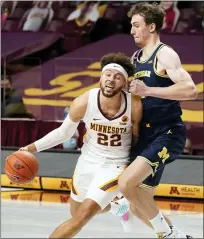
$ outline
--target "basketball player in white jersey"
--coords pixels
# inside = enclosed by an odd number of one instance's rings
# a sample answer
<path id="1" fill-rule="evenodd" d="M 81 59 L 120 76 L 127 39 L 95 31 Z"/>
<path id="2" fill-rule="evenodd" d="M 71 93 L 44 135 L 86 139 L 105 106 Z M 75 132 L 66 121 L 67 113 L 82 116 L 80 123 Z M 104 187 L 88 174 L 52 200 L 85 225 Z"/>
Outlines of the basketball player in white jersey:
<path id="1" fill-rule="evenodd" d="M 57 145 L 65 141 L 73 135 L 76 130 L 80 120 L 84 121 L 86 126 L 87 132 L 84 138 L 84 144 L 82 148 L 82 153 L 78 160 L 73 178 L 73 184 L 71 194 L 71 212 L 72 218 L 66 221 L 62 224 L 51 234 L 49 238 L 70 238 L 77 234 L 89 220 L 93 218 L 98 213 L 108 211 L 106 207 L 118 194 L 118 178 L 128 165 L 130 148 L 133 141 L 138 138 L 139 130 L 139 126 L 142 116 L 142 105 L 139 98 L 121 90 L 126 87 L 128 77 L 133 75 L 134 68 L 128 57 L 121 53 L 116 54 L 112 53 L 105 56 L 101 59 L 102 72 L 100 82 L 100 88 L 93 89 L 83 94 L 74 100 L 70 108 L 69 114 L 60 127 L 54 130 L 41 139 L 19 150 L 26 150 L 30 152 L 39 152 Z"/>

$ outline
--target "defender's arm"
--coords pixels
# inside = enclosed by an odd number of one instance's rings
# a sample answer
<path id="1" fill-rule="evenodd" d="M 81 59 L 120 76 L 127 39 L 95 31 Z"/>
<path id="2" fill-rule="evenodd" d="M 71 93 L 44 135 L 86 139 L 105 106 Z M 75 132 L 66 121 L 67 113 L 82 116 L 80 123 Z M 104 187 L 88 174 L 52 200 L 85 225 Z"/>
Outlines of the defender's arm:
<path id="1" fill-rule="evenodd" d="M 197 92 L 196 87 L 190 75 L 187 71 L 183 69 L 180 59 L 177 53 L 172 49 L 168 47 L 163 47 L 158 53 L 158 61 L 164 70 L 165 69 L 169 77 L 175 84 L 171 86 L 167 87 L 149 87 L 148 91 L 148 95 L 150 96 L 167 99 L 174 100 L 189 100 L 196 99 L 197 97 Z"/>

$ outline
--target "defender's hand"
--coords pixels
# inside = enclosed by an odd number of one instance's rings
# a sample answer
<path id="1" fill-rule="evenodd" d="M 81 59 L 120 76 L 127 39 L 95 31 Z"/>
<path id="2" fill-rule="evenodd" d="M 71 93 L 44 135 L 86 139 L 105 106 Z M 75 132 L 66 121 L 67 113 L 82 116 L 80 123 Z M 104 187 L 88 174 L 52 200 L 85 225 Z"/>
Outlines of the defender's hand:
<path id="1" fill-rule="evenodd" d="M 149 91 L 150 86 L 149 88 L 145 83 L 141 81 L 136 79 L 136 80 L 131 81 L 129 91 L 130 92 L 140 96 L 147 96 L 150 94 L 148 93 Z"/>

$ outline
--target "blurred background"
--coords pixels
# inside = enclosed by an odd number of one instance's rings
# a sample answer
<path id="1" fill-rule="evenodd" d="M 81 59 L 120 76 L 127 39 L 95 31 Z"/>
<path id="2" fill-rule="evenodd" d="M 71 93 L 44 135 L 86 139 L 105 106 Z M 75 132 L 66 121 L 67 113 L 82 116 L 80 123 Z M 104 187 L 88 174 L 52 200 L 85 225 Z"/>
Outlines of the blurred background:
<path id="1" fill-rule="evenodd" d="M 69 110 L 69 106 L 75 97 L 92 88 L 97 87 L 100 74 L 99 60 L 104 54 L 121 51 L 131 56 L 137 49 L 130 34 L 130 20 L 127 16 L 128 9 L 138 1 L 1 1 L 1 129 L 2 133 L 1 142 L 2 147 L 19 147 L 24 146 L 40 138 L 55 128 L 59 126 Z M 182 102 L 183 118 L 187 125 L 188 135 L 184 155 L 204 155 L 203 103 L 204 31 L 204 1 L 157 1 L 165 10 L 166 14 L 161 36 L 161 40 L 176 50 L 180 57 L 184 68 L 191 74 L 199 93 L 198 100 Z M 82 138 L 85 130 L 82 122 L 73 138 L 55 148 L 62 149 L 80 150 L 82 144 Z"/>

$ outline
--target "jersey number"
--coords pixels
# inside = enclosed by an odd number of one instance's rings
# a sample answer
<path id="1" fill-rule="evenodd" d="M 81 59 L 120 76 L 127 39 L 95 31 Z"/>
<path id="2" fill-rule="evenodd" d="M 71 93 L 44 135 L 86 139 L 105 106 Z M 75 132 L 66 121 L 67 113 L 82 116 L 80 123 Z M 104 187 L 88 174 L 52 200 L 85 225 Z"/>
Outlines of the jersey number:
<path id="1" fill-rule="evenodd" d="M 98 133 L 98 138 L 97 143 L 101 145 L 108 146 L 121 146 L 121 135 L 117 134 L 114 134 L 110 136 L 106 134 Z"/>

